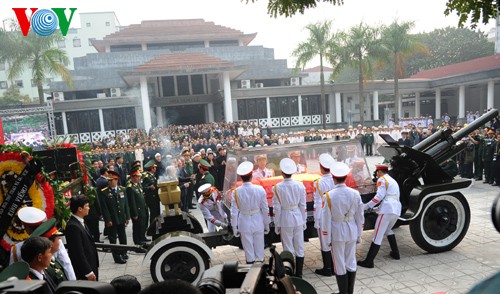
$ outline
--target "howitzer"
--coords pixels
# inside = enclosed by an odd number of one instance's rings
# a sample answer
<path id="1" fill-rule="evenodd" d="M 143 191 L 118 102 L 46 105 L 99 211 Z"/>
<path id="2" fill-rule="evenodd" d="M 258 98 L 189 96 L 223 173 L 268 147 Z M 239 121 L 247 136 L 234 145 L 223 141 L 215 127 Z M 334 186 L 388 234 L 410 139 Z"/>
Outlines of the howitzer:
<path id="1" fill-rule="evenodd" d="M 441 129 L 413 147 L 401 146 L 388 135 L 379 135 L 388 143 L 379 148 L 379 152 L 391 162 L 392 170 L 388 173 L 398 182 L 400 189 L 400 200 L 403 207 L 400 221 L 409 222 L 411 235 L 417 245 L 429 252 L 440 252 L 450 250 L 460 243 L 467 232 L 470 220 L 470 208 L 461 191 L 473 185 L 471 179 L 454 179 L 443 170 L 441 164 L 464 150 L 467 145 L 458 143 L 472 132 L 485 124 L 498 115 L 498 110 L 492 109 L 464 128 L 454 133 L 448 128 Z"/>

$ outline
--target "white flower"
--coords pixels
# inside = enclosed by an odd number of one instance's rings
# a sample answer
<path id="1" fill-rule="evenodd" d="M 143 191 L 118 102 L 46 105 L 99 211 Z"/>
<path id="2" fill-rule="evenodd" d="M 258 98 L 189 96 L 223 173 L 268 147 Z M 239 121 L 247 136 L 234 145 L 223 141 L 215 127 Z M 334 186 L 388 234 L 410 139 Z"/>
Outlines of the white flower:
<path id="1" fill-rule="evenodd" d="M 1 185 L 6 185 L 7 184 L 5 180 L 4 179 L 1 183 L 3 184 Z"/>
<path id="2" fill-rule="evenodd" d="M 15 173 L 13 171 L 9 171 L 8 175 L 13 175 Z"/>

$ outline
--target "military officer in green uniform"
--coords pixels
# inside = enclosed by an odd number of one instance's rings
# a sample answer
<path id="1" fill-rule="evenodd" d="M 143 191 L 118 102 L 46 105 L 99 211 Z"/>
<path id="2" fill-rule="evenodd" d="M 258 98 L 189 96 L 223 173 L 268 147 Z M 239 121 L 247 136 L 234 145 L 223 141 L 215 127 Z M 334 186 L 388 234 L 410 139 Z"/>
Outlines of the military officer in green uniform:
<path id="1" fill-rule="evenodd" d="M 149 217 L 148 216 L 148 209 L 145 200 L 143 190 L 141 184 L 142 173 L 139 166 L 134 167 L 129 174 L 130 178 L 127 184 L 126 191 L 128 203 L 129 203 L 130 215 L 132 222 L 133 242 L 137 245 L 144 244 L 147 240 L 145 236 Z"/>
<path id="2" fill-rule="evenodd" d="M 199 164 L 200 176 L 199 180 L 197 182 L 197 188 L 204 184 L 208 183 L 212 186 L 216 185 L 215 184 L 215 180 L 214 177 L 210 174 L 209 169 L 212 165 L 210 163 L 203 159 L 201 159 Z"/>
<path id="3" fill-rule="evenodd" d="M 108 182 L 109 186 L 101 190 L 98 195 L 100 202 L 105 225 L 108 229 L 108 237 L 111 244 L 116 244 L 118 235 L 118 237 L 120 244 L 127 244 L 127 239 L 125 230 L 125 226 L 129 223 L 130 219 L 129 207 L 126 195 L 126 188 L 118 185 L 119 176 L 118 172 L 110 171 L 108 173 Z M 112 250 L 112 253 L 115 263 L 124 264 L 128 258 L 128 255 L 122 250 Z"/>
<path id="4" fill-rule="evenodd" d="M 188 188 L 187 186 L 185 198 L 186 198 L 185 204 L 187 202 L 189 207 L 186 207 L 186 209 L 192 209 L 196 208 L 193 205 L 192 200 L 194 192 L 194 179 L 195 177 L 193 163 L 191 157 L 190 150 L 188 149 L 184 149 L 181 154 L 185 160 L 184 170 L 185 172 L 185 176 L 191 178 L 191 183 Z"/>
<path id="5" fill-rule="evenodd" d="M 477 180 L 481 181 L 483 177 L 483 168 L 484 170 L 482 159 L 482 154 L 484 146 L 484 138 L 480 130 L 476 130 L 473 136 L 469 136 L 472 142 L 476 145 L 474 149 L 474 176 L 475 180 Z"/>
<path id="6" fill-rule="evenodd" d="M 366 133 L 362 136 L 364 136 L 365 147 L 366 151 L 365 155 L 368 156 L 372 156 L 373 154 L 373 150 L 374 136 L 371 130 L 371 128 L 367 128 Z"/>
<path id="7" fill-rule="evenodd" d="M 151 160 L 145 164 L 144 169 L 145 167 L 145 172 L 142 177 L 142 186 L 144 193 L 145 197 L 145 201 L 149 209 L 149 224 L 151 224 L 156 217 L 160 215 L 161 211 L 160 210 L 160 203 L 158 193 L 158 181 L 154 174 L 155 174 L 156 170 L 156 165 L 153 160 Z"/>

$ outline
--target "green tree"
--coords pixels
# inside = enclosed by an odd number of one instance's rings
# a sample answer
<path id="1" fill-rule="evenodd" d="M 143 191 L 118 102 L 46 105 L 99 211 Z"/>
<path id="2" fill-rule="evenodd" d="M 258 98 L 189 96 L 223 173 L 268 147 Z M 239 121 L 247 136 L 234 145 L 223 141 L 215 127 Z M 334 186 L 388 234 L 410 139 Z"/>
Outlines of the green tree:
<path id="1" fill-rule="evenodd" d="M 405 62 L 408 57 L 418 53 L 425 55 L 428 55 L 428 51 L 424 44 L 418 41 L 415 35 L 408 34 L 415 24 L 412 22 L 405 22 L 399 23 L 397 20 L 388 26 L 383 28 L 381 34 L 381 46 L 387 51 L 386 60 L 393 66 L 394 87 L 394 91 L 396 111 L 396 117 L 397 121 L 401 117 L 400 108 L 401 99 L 399 91 L 399 78 L 404 77 L 404 68 Z"/>
<path id="2" fill-rule="evenodd" d="M 496 0 L 479 1 L 477 0 L 448 0 L 444 12 L 445 15 L 456 13 L 459 17 L 459 21 L 458 26 L 462 27 L 469 19 L 472 28 L 476 27 L 479 21 L 486 25 L 491 19 L 497 18 L 500 7 L 500 1 Z M 298 12 L 304 14 L 305 10 L 311 8 L 315 8 L 317 3 L 324 2 L 330 3 L 334 5 L 343 5 L 345 0 L 268 0 L 268 14 L 275 18 L 279 15 L 283 15 L 286 17 L 290 17 L 294 15 Z M 252 2 L 256 2 L 258 0 L 250 0 Z M 251 2 L 246 0 L 246 3 Z"/>
<path id="3" fill-rule="evenodd" d="M 449 27 L 441 29 L 437 29 L 428 33 L 416 35 L 416 38 L 428 48 L 430 54 L 417 54 L 409 58 L 405 67 L 406 75 L 412 75 L 420 71 L 457 63 L 491 55 L 494 53 L 494 43 L 489 41 L 486 34 L 482 32 L 473 30 L 466 28 L 456 28 Z"/>
<path id="4" fill-rule="evenodd" d="M 65 51 L 53 46 L 62 37 L 56 33 L 49 36 L 40 36 L 31 31 L 26 37 L 22 35 L 20 31 L 6 31 L 0 30 L 0 62 L 7 62 L 8 66 L 8 80 L 12 80 L 19 76 L 27 69 L 31 70 L 33 82 L 37 85 L 40 104 L 44 104 L 43 83 L 48 75 L 55 74 L 63 78 L 70 87 L 72 86 L 72 80 L 68 69 L 69 59 Z"/>
<path id="5" fill-rule="evenodd" d="M 307 41 L 298 44 L 297 48 L 292 53 L 293 56 L 297 58 L 296 64 L 296 68 L 304 68 L 306 64 L 319 55 L 320 65 L 321 105 L 322 113 L 323 129 L 326 129 L 326 111 L 325 102 L 324 60 L 328 59 L 331 60 L 335 60 L 331 56 L 332 52 L 334 52 L 333 48 L 336 48 L 336 44 L 334 40 L 334 36 L 331 31 L 331 21 L 325 21 L 307 25 L 306 28 L 309 34 Z"/>
<path id="6" fill-rule="evenodd" d="M 29 96 L 27 95 L 22 95 L 19 90 L 13 86 L 10 86 L 3 94 L 0 98 L 0 106 L 10 106 L 17 105 L 30 104 L 31 100 Z"/>
<path id="7" fill-rule="evenodd" d="M 338 64 L 333 72 L 336 74 L 346 67 L 351 67 L 357 69 L 358 83 L 358 87 L 360 111 L 360 124 L 364 125 L 364 113 L 365 99 L 364 86 L 367 80 L 373 77 L 376 69 L 377 61 L 382 57 L 384 52 L 381 45 L 380 38 L 380 29 L 368 26 L 362 22 L 360 24 L 349 29 L 348 32 L 339 33 L 338 36 L 340 43 L 334 50 L 337 54 L 329 56 L 335 59 L 329 59 L 330 63 L 334 64 Z"/>

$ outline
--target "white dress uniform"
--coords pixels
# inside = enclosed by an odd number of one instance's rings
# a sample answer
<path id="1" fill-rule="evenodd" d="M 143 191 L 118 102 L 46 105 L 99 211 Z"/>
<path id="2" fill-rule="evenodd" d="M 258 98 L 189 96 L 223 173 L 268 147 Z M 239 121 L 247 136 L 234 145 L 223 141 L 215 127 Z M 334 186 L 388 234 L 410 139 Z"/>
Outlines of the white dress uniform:
<path id="1" fill-rule="evenodd" d="M 328 174 L 323 175 L 320 179 L 316 180 L 314 184 L 315 193 L 314 200 L 314 221 L 315 219 L 314 227 L 318 230 L 318 234 L 322 251 L 331 251 L 331 242 L 330 238 L 323 236 L 320 218 L 321 220 L 323 198 L 325 193 L 333 189 L 335 185 L 334 184 L 333 179 L 330 173 L 326 173 Z"/>
<path id="2" fill-rule="evenodd" d="M 231 204 L 231 222 L 236 237 L 241 233 L 241 241 L 245 254 L 247 263 L 252 263 L 258 260 L 264 260 L 264 234 L 269 232 L 270 217 L 269 216 L 269 209 L 265 190 L 261 186 L 255 185 L 250 182 L 244 182 L 241 186 L 233 190 Z M 240 175 L 250 175 L 253 169 L 253 165 L 250 161 L 245 161 L 238 166 L 237 173 Z"/>
<path id="3" fill-rule="evenodd" d="M 210 232 L 215 232 L 217 227 L 226 227 L 227 225 L 226 221 L 227 217 L 226 213 L 222 210 L 221 195 L 219 190 L 215 187 L 213 187 L 209 184 L 205 184 L 199 187 L 199 191 L 205 191 L 207 186 L 210 190 L 210 194 L 207 198 L 203 195 L 200 196 L 198 200 L 199 207 L 202 214 L 206 221 L 208 230 Z"/>
<path id="4" fill-rule="evenodd" d="M 334 270 L 337 275 L 342 275 L 346 274 L 346 269 L 351 272 L 356 271 L 356 241 L 360 239 L 362 234 L 364 221 L 363 204 L 360 195 L 358 191 L 348 187 L 344 184 L 338 184 L 331 190 L 325 194 L 324 204 L 321 218 L 322 226 L 327 234 L 331 239 L 334 263 Z"/>
<path id="5" fill-rule="evenodd" d="M 277 234 L 280 233 L 283 247 L 283 249 L 292 252 L 295 256 L 304 257 L 304 234 L 303 232 L 306 227 L 306 191 L 304 185 L 290 178 L 285 178 L 284 180 L 273 187 L 273 208 L 275 229 Z"/>
<path id="6" fill-rule="evenodd" d="M 274 170 L 270 169 L 268 169 L 267 167 L 263 169 L 257 168 L 257 169 L 253 171 L 253 179 L 258 179 L 265 178 L 274 177 Z"/>
<path id="7" fill-rule="evenodd" d="M 379 204 L 378 215 L 375 226 L 375 230 L 373 238 L 373 244 L 380 245 L 384 236 L 393 235 L 392 227 L 394 226 L 400 215 L 402 207 L 399 199 L 400 195 L 400 192 L 398 184 L 392 177 L 386 174 L 377 180 L 377 192 L 373 199 L 364 205 L 365 210 L 371 208 Z"/>

